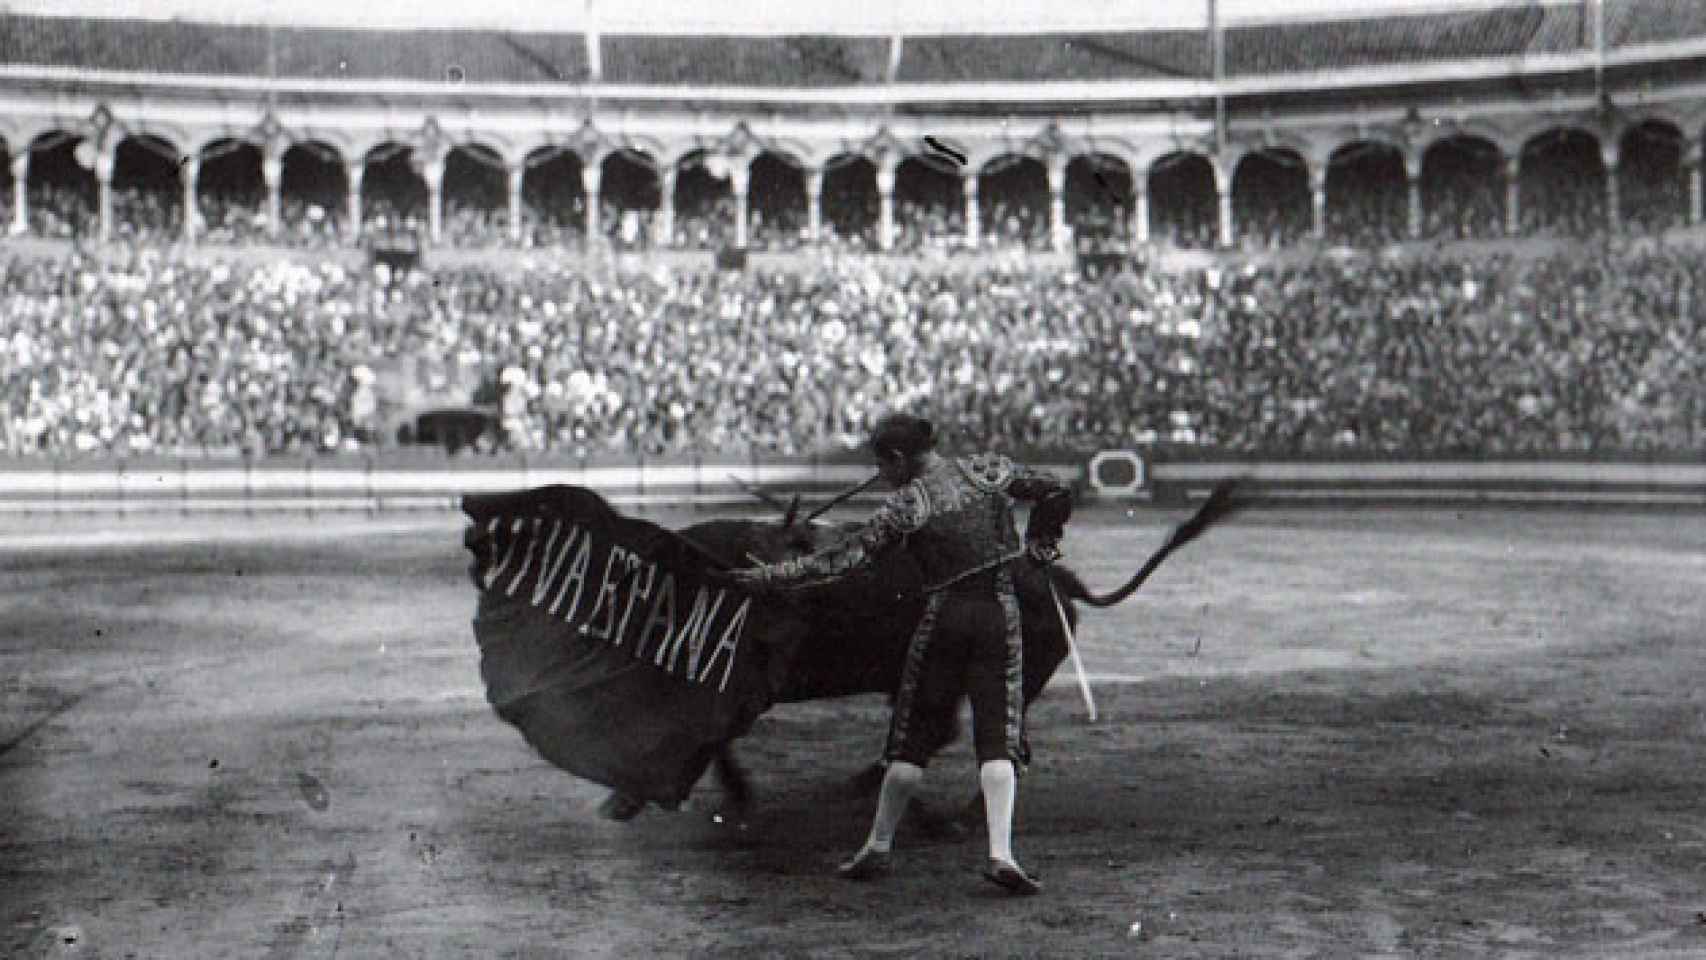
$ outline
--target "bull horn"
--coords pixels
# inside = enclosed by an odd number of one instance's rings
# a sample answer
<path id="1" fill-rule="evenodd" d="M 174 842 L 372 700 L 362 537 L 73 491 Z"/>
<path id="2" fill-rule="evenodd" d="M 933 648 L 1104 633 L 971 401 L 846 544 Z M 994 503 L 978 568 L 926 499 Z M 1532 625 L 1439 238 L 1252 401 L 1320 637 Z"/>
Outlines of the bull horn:
<path id="1" fill-rule="evenodd" d="M 881 479 L 881 474 L 876 474 L 858 485 L 840 493 L 822 505 L 814 509 L 810 514 L 805 517 L 805 522 L 810 523 L 834 507 L 869 488 Z"/>
<path id="2" fill-rule="evenodd" d="M 731 473 L 728 478 L 739 488 L 773 509 L 786 514 L 791 510 L 790 506 L 766 491 L 744 481 Z"/>

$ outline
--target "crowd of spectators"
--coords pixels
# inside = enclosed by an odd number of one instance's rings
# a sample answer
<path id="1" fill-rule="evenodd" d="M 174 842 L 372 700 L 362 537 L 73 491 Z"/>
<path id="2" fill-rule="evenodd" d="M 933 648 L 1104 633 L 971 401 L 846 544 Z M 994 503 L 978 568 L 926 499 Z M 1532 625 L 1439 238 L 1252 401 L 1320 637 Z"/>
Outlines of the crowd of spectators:
<path id="1" fill-rule="evenodd" d="M 1591 243 L 1457 255 L 1440 242 L 1502 238 L 1507 187 L 1494 157 L 1433 165 L 1423 179 L 1421 237 L 1432 245 L 1398 259 L 1385 253 L 1409 234 L 1409 187 L 1390 157 L 1359 157 L 1329 173 L 1325 244 L 1312 244 L 1313 209 L 1300 165 L 1258 163 L 1233 204 L 1236 254 L 1209 271 L 1132 273 L 1107 282 L 1047 268 L 1029 255 L 1051 248 L 1047 193 L 980 194 L 978 251 L 1004 254 L 974 269 L 937 270 L 966 247 L 965 205 L 957 189 L 901 191 L 894 212 L 898 258 L 877 258 L 877 197 L 854 190 L 825 190 L 821 236 L 803 271 L 598 273 L 611 268 L 548 255 L 590 249 L 578 175 L 528 180 L 519 234 L 528 256 L 393 277 L 386 270 L 239 257 L 264 242 L 327 252 L 348 248 L 347 206 L 335 184 L 284 193 L 279 236 L 269 236 L 265 191 L 220 179 L 197 193 L 198 252 L 174 248 L 183 227 L 183 195 L 165 180 L 117 185 L 111 197 L 115 238 L 132 251 L 128 266 L 107 267 L 74 244 L 62 260 L 14 256 L 0 265 L 0 447 L 10 454 L 70 455 L 237 449 L 254 455 L 373 447 L 397 441 L 397 410 L 422 399 L 489 406 L 502 423 L 481 444 L 571 454 L 801 453 L 850 443 L 883 407 L 922 409 L 975 443 L 1178 444 L 1272 453 L 1350 450 L 1480 454 L 1688 449 L 1700 442 L 1706 410 L 1691 388 L 1706 340 L 1694 291 L 1706 272 L 1696 249 L 1627 242 L 1680 224 L 1686 208 L 1682 181 L 1639 153 L 1626 157 L 1617 179 L 1623 231 L 1606 230 L 1607 191 L 1580 160 L 1525 157 L 1520 191 L 1522 236 Z M 716 250 L 733 242 L 735 211 L 726 183 L 696 175 L 678 196 L 672 229 L 620 189 L 600 198 L 598 248 Z M 1219 206 L 1211 192 L 1187 188 L 1205 169 L 1171 169 L 1168 192 L 1151 197 L 1152 242 L 1160 249 L 1217 247 Z M 29 231 L 54 239 L 90 238 L 98 216 L 92 178 L 65 174 L 29 183 Z M 514 244 L 501 181 L 445 193 L 443 243 L 474 251 Z M 362 234 L 371 244 L 425 237 L 425 193 L 374 182 L 362 195 Z M 809 246 L 803 197 L 772 187 L 748 210 L 749 247 L 782 252 Z M 1068 215 L 1128 236 L 1128 211 L 1079 201 Z M 9 184 L 0 215 L 11 226 Z"/>
<path id="2" fill-rule="evenodd" d="M 481 444 L 568 456 L 805 453 L 851 445 L 880 411 L 897 406 L 934 416 L 951 435 L 974 444 L 1104 446 L 1175 444 L 1267 453 L 1350 451 L 1490 455 L 1532 452 L 1679 450 L 1698 445 L 1706 416 L 1696 383 L 1706 344 L 1706 312 L 1694 297 L 1706 273 L 1699 250 L 1599 245 L 1538 257 L 1313 258 L 1303 263 L 1089 278 L 1024 267 L 929 272 L 874 257 L 829 257 L 805 273 L 669 271 L 603 278 L 546 256 L 508 268 L 468 267 L 393 275 L 385 269 L 142 254 L 116 268 L 78 254 L 0 262 L 0 442 L 9 454 L 64 456 L 231 449 L 257 455 L 368 448 L 397 442 L 396 403 L 486 404 L 502 423 Z"/>

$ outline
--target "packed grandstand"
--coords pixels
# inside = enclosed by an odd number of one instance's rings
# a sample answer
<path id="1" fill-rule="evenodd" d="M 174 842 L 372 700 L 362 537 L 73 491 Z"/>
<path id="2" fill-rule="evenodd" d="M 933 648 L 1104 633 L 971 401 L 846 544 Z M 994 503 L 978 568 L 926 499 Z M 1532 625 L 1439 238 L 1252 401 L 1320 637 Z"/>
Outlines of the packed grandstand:
<path id="1" fill-rule="evenodd" d="M 419 438 L 419 413 L 451 407 L 490 412 L 493 427 L 467 449 L 653 456 L 815 452 L 853 444 L 873 417 L 892 406 L 929 414 L 969 443 L 1204 450 L 1275 455 L 1364 452 L 1415 456 L 1674 452 L 1697 449 L 1706 421 L 1699 383 L 1706 311 L 1698 301 L 1706 7 L 1667 0 L 1465 1 L 1365 19 L 1305 12 L 1190 22 L 1022 31 L 666 35 L 603 21 L 528 29 L 393 30 L 0 13 L 0 133 L 8 158 L 0 214 L 11 228 L 0 264 L 0 446 L 18 456 L 293 454 L 378 449 Z"/>

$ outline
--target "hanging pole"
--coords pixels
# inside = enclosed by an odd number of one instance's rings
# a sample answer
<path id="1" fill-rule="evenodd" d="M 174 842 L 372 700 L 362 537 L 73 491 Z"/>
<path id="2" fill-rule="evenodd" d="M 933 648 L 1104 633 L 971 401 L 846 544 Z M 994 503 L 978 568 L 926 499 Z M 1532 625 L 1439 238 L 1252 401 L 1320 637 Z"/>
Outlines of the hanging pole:
<path id="1" fill-rule="evenodd" d="M 1218 0 L 1207 0 L 1208 25 L 1215 113 L 1214 121 L 1216 153 L 1224 152 L 1228 141 L 1224 90 L 1225 82 L 1225 48 L 1223 32 L 1220 21 Z"/>

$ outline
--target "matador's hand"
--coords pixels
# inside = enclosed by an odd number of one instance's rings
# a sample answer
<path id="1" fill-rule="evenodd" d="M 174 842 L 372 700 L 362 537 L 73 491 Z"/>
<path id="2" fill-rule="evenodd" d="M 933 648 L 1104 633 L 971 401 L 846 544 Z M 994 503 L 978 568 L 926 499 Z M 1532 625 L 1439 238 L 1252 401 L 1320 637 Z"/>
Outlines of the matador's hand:
<path id="1" fill-rule="evenodd" d="M 774 567 L 768 564 L 736 569 L 727 572 L 727 576 L 736 587 L 754 593 L 769 593 L 777 591 L 776 572 Z"/>
<path id="2" fill-rule="evenodd" d="M 1027 541 L 1026 552 L 1032 561 L 1044 567 L 1059 561 L 1063 555 L 1057 541 L 1040 539 Z"/>

